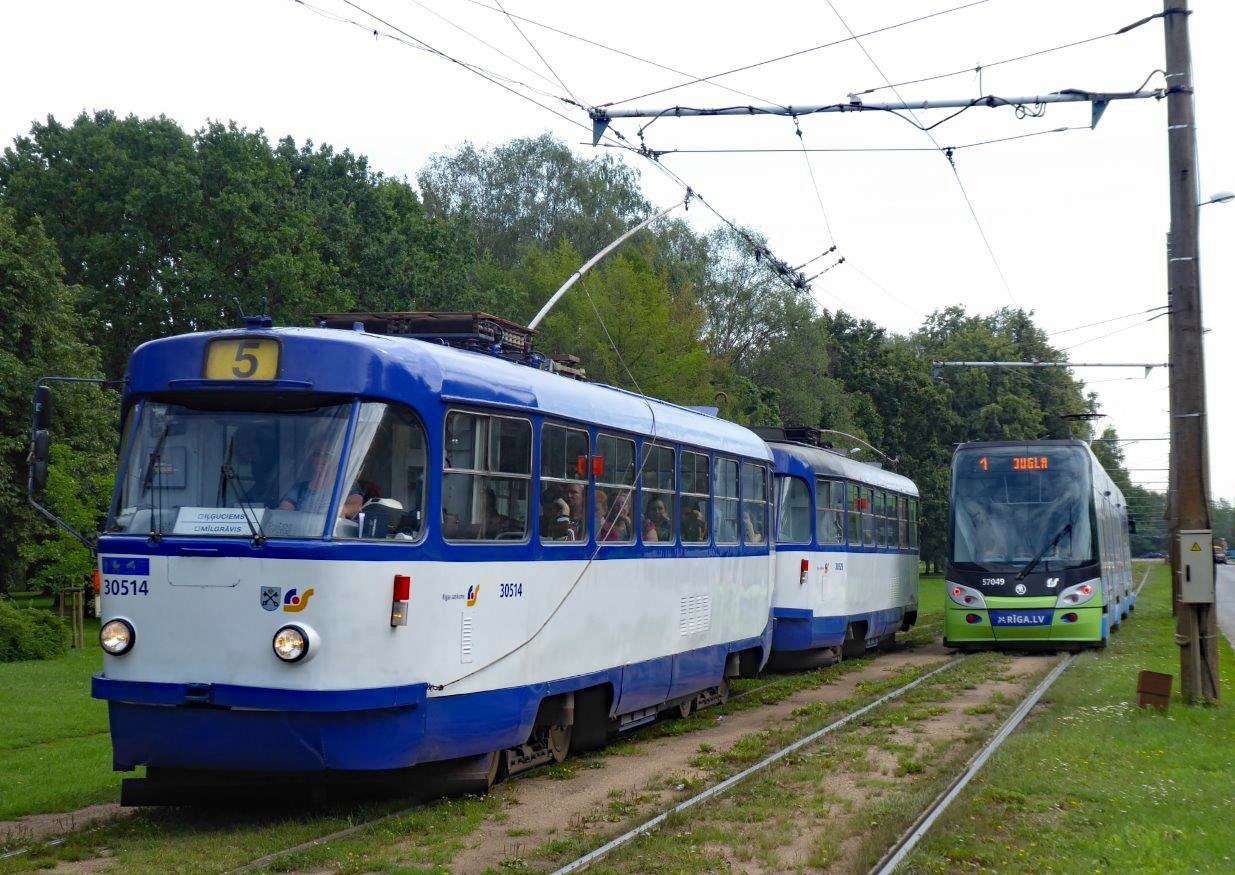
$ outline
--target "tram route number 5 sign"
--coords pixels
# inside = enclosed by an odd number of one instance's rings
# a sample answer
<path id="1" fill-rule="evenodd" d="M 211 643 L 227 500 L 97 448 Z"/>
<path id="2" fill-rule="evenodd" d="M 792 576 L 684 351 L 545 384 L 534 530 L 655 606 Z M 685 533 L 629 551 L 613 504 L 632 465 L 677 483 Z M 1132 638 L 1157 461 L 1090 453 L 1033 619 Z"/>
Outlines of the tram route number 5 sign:
<path id="1" fill-rule="evenodd" d="M 214 380 L 272 380 L 278 377 L 280 358 L 280 345 L 274 338 L 240 337 L 213 340 L 208 346 L 204 366 L 204 378 Z"/>

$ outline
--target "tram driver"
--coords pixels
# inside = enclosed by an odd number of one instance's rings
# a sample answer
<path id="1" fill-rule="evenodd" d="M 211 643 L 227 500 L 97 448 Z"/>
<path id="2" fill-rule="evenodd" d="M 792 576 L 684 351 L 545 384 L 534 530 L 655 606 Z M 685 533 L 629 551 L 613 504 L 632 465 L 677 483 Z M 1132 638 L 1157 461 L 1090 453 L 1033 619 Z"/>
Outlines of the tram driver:
<path id="1" fill-rule="evenodd" d="M 333 487 L 333 471 L 328 453 L 320 449 L 314 449 L 307 457 L 308 473 L 306 478 L 294 484 L 279 502 L 278 510 L 301 510 L 306 511 L 325 508 L 329 503 Z M 347 519 L 354 519 L 364 505 L 364 496 L 358 485 L 354 483 L 350 488 L 347 496 L 340 506 L 340 517 Z"/>

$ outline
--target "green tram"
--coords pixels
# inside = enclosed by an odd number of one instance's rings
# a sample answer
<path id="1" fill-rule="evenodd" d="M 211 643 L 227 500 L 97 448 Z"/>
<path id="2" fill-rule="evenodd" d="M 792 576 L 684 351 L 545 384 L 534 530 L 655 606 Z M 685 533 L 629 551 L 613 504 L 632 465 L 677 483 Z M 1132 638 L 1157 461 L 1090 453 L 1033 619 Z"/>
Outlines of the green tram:
<path id="1" fill-rule="evenodd" d="M 1125 498 L 1084 441 L 1075 440 L 972 442 L 960 445 L 954 455 L 950 493 L 944 644 L 959 649 L 1002 647 L 1078 648 L 1084 646 L 1104 647 L 1108 637 L 1133 608 L 1132 575 L 1128 533 L 1131 528 Z"/>

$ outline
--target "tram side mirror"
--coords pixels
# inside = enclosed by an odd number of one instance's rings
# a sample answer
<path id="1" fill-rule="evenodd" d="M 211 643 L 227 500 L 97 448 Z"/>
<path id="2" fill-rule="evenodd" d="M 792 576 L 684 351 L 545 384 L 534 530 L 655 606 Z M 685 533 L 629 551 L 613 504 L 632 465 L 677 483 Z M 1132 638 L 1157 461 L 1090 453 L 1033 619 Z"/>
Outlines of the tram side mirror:
<path id="1" fill-rule="evenodd" d="M 49 431 L 44 428 L 39 428 L 34 431 L 31 448 L 30 461 L 32 482 L 35 490 L 40 491 L 45 487 L 47 480 L 51 441 Z"/>
<path id="2" fill-rule="evenodd" d="M 41 430 L 50 430 L 53 408 L 50 387 L 40 384 L 36 389 L 35 398 L 35 428 Z"/>

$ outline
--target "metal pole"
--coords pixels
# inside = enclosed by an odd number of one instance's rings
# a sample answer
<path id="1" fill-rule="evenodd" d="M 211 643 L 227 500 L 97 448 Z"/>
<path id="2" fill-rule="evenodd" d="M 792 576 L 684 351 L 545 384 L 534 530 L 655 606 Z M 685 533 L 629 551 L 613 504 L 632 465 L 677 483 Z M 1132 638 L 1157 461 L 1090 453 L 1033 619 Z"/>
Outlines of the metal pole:
<path id="1" fill-rule="evenodd" d="M 1173 367 L 1170 382 L 1173 480 L 1176 491 L 1175 513 L 1178 529 L 1210 530 L 1206 436 L 1205 390 L 1199 268 L 1196 143 L 1187 0 L 1164 0 L 1164 23 L 1167 84 L 1171 251 L 1168 264 L 1170 339 Z M 1180 640 L 1181 690 L 1186 701 L 1218 700 L 1218 663 L 1216 620 L 1212 604 L 1179 603 L 1176 639 Z"/>
<path id="2" fill-rule="evenodd" d="M 937 374 L 943 367 L 1009 368 L 1068 368 L 1091 367 L 1114 368 L 1144 368 L 1147 377 L 1150 370 L 1156 368 L 1169 368 L 1171 363 L 1097 363 L 1032 361 L 1028 362 L 1018 361 L 937 361 L 932 363 L 932 369 Z"/>
<path id="3" fill-rule="evenodd" d="M 1091 92 L 1075 89 L 1038 95 L 1005 97 L 990 95 L 975 98 L 964 98 L 902 102 L 863 103 L 855 98 L 851 102 L 794 106 L 772 105 L 751 105 L 716 107 L 682 107 L 608 109 L 601 107 L 589 110 L 593 123 L 593 143 L 599 142 L 611 119 L 624 118 L 698 117 L 771 115 L 796 117 L 821 113 L 878 112 L 976 107 L 995 108 L 999 107 L 1074 102 L 1088 102 L 1092 104 L 1091 127 L 1095 126 L 1109 103 L 1116 100 L 1163 98 L 1164 91 L 1159 89 L 1130 92 Z"/>
<path id="4" fill-rule="evenodd" d="M 589 270 L 630 237 L 680 206 L 686 205 L 692 195 L 689 191 L 683 200 L 648 218 L 631 228 L 598 252 L 573 274 L 565 282 L 546 302 L 527 326 L 531 329 L 535 329 L 561 297 Z"/>

